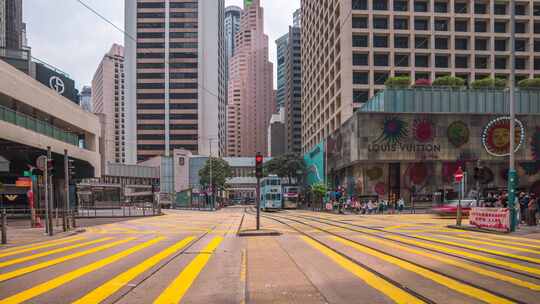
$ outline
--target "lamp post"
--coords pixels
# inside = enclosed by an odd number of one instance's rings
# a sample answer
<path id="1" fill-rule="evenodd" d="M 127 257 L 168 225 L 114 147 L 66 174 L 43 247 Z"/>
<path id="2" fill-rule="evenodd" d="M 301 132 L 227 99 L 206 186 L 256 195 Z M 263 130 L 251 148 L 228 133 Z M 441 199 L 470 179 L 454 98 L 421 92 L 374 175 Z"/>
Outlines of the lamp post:
<path id="1" fill-rule="evenodd" d="M 508 206 L 510 213 L 510 231 L 513 232 L 516 230 L 516 226 L 517 218 L 516 220 L 515 197 L 516 197 L 515 192 L 517 173 L 515 167 L 515 112 L 515 0 L 510 0 L 510 14 L 511 18 L 510 23 L 511 30 L 510 47 L 511 51 L 510 66 L 509 95 L 510 136 L 509 149 L 509 161 L 508 184 Z"/>

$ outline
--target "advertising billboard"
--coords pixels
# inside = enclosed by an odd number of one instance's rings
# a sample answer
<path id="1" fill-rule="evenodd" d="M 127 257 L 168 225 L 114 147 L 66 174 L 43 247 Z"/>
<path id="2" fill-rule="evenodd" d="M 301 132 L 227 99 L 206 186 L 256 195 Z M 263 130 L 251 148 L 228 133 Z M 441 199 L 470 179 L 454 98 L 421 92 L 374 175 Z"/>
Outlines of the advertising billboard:
<path id="1" fill-rule="evenodd" d="M 61 95 L 79 105 L 78 93 L 75 87 L 75 82 L 64 74 L 60 73 L 49 67 L 41 63 L 35 62 L 36 74 L 36 79 L 44 85 L 49 88 Z"/>
<path id="2" fill-rule="evenodd" d="M 307 174 L 306 175 L 306 181 L 308 185 L 311 185 L 319 183 L 325 183 L 325 173 L 324 164 L 325 160 L 324 151 L 325 148 L 324 141 L 323 141 L 318 144 L 310 151 L 304 155 L 304 160 L 306 167 Z"/>

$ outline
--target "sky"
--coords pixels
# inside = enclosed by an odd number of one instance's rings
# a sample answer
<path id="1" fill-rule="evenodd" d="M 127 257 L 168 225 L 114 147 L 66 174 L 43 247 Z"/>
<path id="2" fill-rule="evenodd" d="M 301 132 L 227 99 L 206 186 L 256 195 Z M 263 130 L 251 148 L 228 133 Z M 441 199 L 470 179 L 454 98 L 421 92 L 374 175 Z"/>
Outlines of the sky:
<path id="1" fill-rule="evenodd" d="M 90 84 L 94 73 L 105 53 L 109 50 L 113 43 L 123 44 L 123 34 L 84 7 L 76 0 L 23 0 L 23 21 L 27 23 L 27 37 L 33 56 L 65 72 L 75 80 L 77 88 Z M 300 0 L 260 0 L 265 11 L 265 32 L 269 37 L 270 61 L 275 63 L 276 53 L 275 40 L 288 31 L 288 26 L 292 24 L 292 13 L 300 7 Z M 124 28 L 124 0 L 82 0 L 120 28 Z M 227 5 L 234 5 L 243 6 L 243 0 L 225 0 Z M 274 78 L 274 88 L 276 82 Z"/>

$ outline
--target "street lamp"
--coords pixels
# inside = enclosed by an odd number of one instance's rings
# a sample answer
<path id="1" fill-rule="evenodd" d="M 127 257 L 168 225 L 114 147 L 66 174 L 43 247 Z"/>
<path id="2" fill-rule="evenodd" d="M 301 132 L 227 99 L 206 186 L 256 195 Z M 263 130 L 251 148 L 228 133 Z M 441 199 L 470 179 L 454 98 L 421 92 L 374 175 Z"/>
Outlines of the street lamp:
<path id="1" fill-rule="evenodd" d="M 510 13 L 511 19 L 510 24 L 511 30 L 510 49 L 511 47 L 510 70 L 509 97 L 510 127 L 509 160 L 508 185 L 508 205 L 510 213 L 510 231 L 513 232 L 516 230 L 516 221 L 517 223 L 515 204 L 515 190 L 517 173 L 515 167 L 515 115 L 515 42 L 515 0 L 510 0 Z"/>

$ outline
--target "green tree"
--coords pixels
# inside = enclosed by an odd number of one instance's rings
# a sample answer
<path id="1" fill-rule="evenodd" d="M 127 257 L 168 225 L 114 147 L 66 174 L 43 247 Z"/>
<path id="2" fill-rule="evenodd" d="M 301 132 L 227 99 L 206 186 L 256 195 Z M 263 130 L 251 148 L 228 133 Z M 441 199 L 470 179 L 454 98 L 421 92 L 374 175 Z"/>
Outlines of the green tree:
<path id="1" fill-rule="evenodd" d="M 519 81 L 518 86 L 519 88 L 524 89 L 540 89 L 540 78 L 534 78 L 530 79 L 526 79 Z"/>
<path id="2" fill-rule="evenodd" d="M 284 177 L 288 178 L 289 185 L 294 177 L 298 181 L 300 180 L 305 171 L 305 165 L 303 159 L 297 155 L 293 153 L 289 153 L 274 158 L 269 161 L 265 163 L 265 171 L 269 174 L 274 174 L 280 177 Z"/>
<path id="3" fill-rule="evenodd" d="M 442 76 L 440 77 L 439 77 L 434 80 L 432 85 L 438 87 L 463 88 L 465 84 L 465 80 L 462 79 L 462 78 L 450 76 Z"/>
<path id="4" fill-rule="evenodd" d="M 507 86 L 507 82 L 505 79 L 488 77 L 483 79 L 473 81 L 471 84 L 472 88 L 477 89 L 505 89 Z"/>
<path id="5" fill-rule="evenodd" d="M 394 77 L 389 77 L 385 82 L 385 87 L 390 88 L 406 88 L 410 87 L 411 83 L 411 78 L 408 76 L 398 76 Z"/>
<path id="6" fill-rule="evenodd" d="M 313 184 L 311 187 L 311 192 L 312 192 L 315 203 L 320 204 L 322 207 L 322 201 L 328 190 L 326 185 L 323 183 L 316 183 L 318 184 Z"/>
<path id="7" fill-rule="evenodd" d="M 225 186 L 226 180 L 232 176 L 232 170 L 228 163 L 224 160 L 219 158 L 210 157 L 206 162 L 204 167 L 199 171 L 200 181 L 201 185 L 206 187 L 210 186 L 210 170 L 212 173 L 212 188 L 218 190 L 224 190 Z"/>

